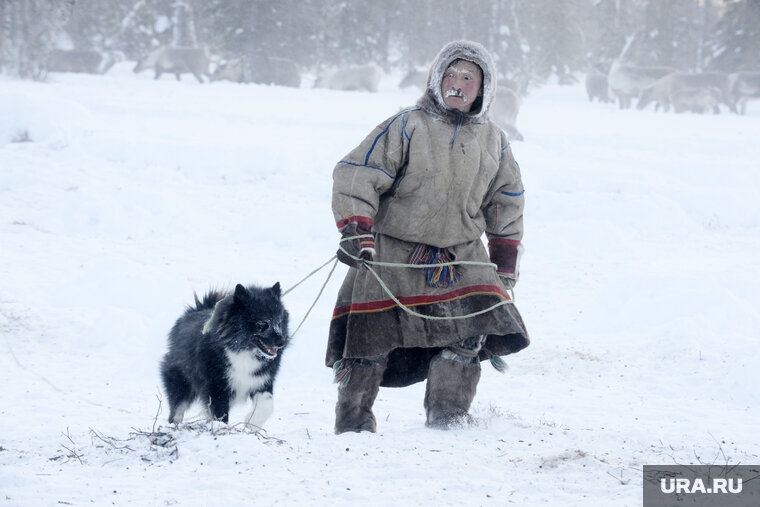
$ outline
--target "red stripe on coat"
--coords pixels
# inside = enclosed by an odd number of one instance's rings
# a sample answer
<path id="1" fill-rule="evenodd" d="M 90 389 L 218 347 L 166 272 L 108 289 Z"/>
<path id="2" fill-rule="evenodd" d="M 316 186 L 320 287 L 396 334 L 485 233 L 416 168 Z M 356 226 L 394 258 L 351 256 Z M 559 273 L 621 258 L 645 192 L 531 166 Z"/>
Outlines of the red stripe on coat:
<path id="1" fill-rule="evenodd" d="M 498 286 L 492 285 L 473 285 L 438 295 L 402 296 L 397 298 L 403 305 L 409 307 L 441 303 L 476 295 L 495 295 L 505 300 L 511 300 L 510 296 L 504 292 Z M 390 298 L 386 300 L 363 303 L 357 303 L 334 308 L 333 319 L 338 318 L 350 313 L 369 313 L 387 310 L 398 306 L 396 302 Z"/>

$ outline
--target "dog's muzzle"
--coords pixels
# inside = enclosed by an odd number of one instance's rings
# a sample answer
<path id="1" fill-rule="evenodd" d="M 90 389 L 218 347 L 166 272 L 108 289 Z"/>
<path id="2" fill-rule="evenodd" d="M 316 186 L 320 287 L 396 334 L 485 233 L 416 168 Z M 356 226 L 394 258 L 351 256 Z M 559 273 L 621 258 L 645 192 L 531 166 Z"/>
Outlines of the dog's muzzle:
<path id="1" fill-rule="evenodd" d="M 267 358 L 272 359 L 278 355 L 279 351 L 282 347 L 273 346 L 269 346 L 265 344 L 259 339 L 257 343 L 259 351 Z"/>

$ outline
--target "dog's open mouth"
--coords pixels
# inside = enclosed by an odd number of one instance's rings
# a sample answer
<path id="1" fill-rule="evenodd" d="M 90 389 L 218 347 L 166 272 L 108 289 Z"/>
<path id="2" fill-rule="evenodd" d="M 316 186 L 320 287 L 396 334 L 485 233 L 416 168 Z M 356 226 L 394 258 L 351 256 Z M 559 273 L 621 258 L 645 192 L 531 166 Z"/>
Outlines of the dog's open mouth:
<path id="1" fill-rule="evenodd" d="M 267 357 L 272 358 L 276 357 L 280 348 L 275 346 L 268 346 L 264 344 L 261 340 L 258 340 L 258 346 L 260 351 Z"/>

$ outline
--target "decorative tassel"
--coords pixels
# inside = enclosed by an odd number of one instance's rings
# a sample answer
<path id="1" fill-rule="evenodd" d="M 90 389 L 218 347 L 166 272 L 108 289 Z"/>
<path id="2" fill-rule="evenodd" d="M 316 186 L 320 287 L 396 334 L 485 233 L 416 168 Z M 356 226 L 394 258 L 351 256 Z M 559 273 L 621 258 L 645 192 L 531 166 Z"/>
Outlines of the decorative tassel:
<path id="1" fill-rule="evenodd" d="M 340 359 L 333 364 L 334 378 L 334 383 L 337 383 L 339 388 L 344 387 L 348 382 L 350 380 L 352 367 L 349 362 L 344 360 L 345 359 Z"/>
<path id="2" fill-rule="evenodd" d="M 500 357 L 494 354 L 490 350 L 483 348 L 480 350 L 485 353 L 494 369 L 503 374 L 505 373 L 508 368 L 507 363 Z"/>
<path id="3" fill-rule="evenodd" d="M 423 244 L 419 244 L 410 256 L 409 263 L 417 265 L 431 264 L 443 264 L 454 261 L 456 257 L 450 249 L 433 247 Z M 454 265 L 445 265 L 443 266 L 423 268 L 428 285 L 432 287 L 441 288 L 452 286 L 459 281 L 460 277 Z"/>
<path id="4" fill-rule="evenodd" d="M 504 374 L 508 368 L 507 364 L 500 356 L 492 355 L 489 360 L 492 366 L 500 373 Z"/>

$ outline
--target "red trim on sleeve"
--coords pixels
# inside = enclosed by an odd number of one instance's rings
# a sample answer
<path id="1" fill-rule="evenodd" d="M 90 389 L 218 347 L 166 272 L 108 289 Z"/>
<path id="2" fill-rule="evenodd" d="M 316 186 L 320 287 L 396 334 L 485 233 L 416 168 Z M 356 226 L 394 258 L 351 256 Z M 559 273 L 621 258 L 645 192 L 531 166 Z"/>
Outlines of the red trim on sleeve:
<path id="1" fill-rule="evenodd" d="M 520 244 L 520 240 L 509 239 L 505 238 L 493 238 L 489 239 L 489 246 L 492 245 L 502 245 L 517 246 Z"/>
<path id="2" fill-rule="evenodd" d="M 345 226 L 350 223 L 366 224 L 371 228 L 373 224 L 372 218 L 361 216 L 354 216 L 343 219 L 336 224 L 338 229 L 342 229 Z"/>

